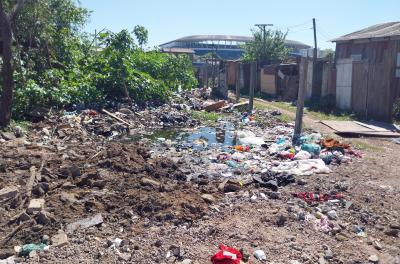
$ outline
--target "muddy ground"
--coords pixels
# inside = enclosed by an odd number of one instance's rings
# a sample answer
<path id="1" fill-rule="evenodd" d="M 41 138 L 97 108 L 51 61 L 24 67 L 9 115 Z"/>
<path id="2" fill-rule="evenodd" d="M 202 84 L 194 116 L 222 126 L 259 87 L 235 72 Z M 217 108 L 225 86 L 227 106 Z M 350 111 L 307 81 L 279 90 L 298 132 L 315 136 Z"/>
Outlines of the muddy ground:
<path id="1" fill-rule="evenodd" d="M 23 137 L 3 140 L 0 146 L 0 189 L 15 186 L 18 192 L 1 199 L 0 214 L 0 259 L 14 255 L 17 262 L 40 263 L 211 263 L 210 259 L 221 243 L 240 249 L 250 256 L 250 263 L 373 263 L 375 256 L 380 263 L 400 263 L 400 194 L 399 163 L 400 147 L 386 139 L 339 139 L 362 146 L 363 159 L 354 159 L 351 163 L 331 167 L 333 173 L 296 177 L 296 182 L 280 188 L 277 195 L 269 196 L 270 190 L 255 184 L 245 185 L 226 193 L 218 187 L 222 180 L 212 179 L 197 181 L 187 181 L 187 170 L 181 169 L 182 165 L 166 157 L 160 158 L 151 155 L 150 146 L 132 142 L 110 140 L 76 120 L 67 122 L 51 119 L 32 125 Z M 341 193 L 349 203 L 345 206 L 329 205 L 325 203 L 309 204 L 293 197 L 292 193 L 302 191 L 321 193 Z M 308 217 L 313 215 L 317 206 L 324 214 L 327 206 L 337 211 L 337 219 L 333 220 L 333 228 L 328 232 L 321 231 Z M 27 256 L 16 256 L 14 247 L 43 241 L 50 245 L 49 250 L 33 252 Z M 72 230 L 69 224 L 101 213 L 101 221 L 90 227 L 83 227 Z M 52 246 L 52 237 L 60 231 L 66 232 L 68 242 L 60 246 Z M 29 200 L 45 199 L 43 207 L 37 211 L 28 211 Z M 327 134 L 331 133 L 311 119 L 306 121 L 309 128 Z M 252 256 L 257 248 L 265 251 L 268 260 L 260 262 Z M 178 119 L 181 126 L 193 126 L 197 121 Z M 27 188 L 32 173 L 36 173 L 32 191 Z M 119 245 L 112 245 L 116 238 L 123 240 Z M 356 227 L 364 229 L 364 233 L 357 233 Z"/>

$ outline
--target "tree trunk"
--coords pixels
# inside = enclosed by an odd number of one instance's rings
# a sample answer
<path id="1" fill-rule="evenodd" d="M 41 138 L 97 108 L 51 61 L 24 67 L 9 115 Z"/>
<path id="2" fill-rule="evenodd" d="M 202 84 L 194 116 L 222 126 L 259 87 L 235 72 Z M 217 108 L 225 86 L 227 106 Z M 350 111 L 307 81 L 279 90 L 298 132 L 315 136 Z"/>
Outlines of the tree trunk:
<path id="1" fill-rule="evenodd" d="M 10 18 L 2 16 L 1 19 L 1 34 L 3 43 L 2 56 L 3 60 L 2 71 L 2 81 L 3 87 L 1 96 L 0 107 L 0 127 L 4 127 L 10 124 L 11 117 L 11 113 L 13 93 L 13 85 L 14 87 L 13 78 L 13 74 L 14 70 L 12 66 L 12 27 Z"/>

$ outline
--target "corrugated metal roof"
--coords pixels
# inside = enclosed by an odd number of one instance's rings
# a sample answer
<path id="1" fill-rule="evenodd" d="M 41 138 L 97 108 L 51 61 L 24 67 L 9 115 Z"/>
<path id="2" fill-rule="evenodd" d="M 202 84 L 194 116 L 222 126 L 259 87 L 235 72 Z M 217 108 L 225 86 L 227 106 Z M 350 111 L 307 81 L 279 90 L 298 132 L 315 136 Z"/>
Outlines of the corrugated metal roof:
<path id="1" fill-rule="evenodd" d="M 358 31 L 334 39 L 330 41 L 334 42 L 347 41 L 359 39 L 363 39 L 378 38 L 387 37 L 400 36 L 400 23 L 399 21 L 397 22 L 391 22 L 374 25 Z"/>

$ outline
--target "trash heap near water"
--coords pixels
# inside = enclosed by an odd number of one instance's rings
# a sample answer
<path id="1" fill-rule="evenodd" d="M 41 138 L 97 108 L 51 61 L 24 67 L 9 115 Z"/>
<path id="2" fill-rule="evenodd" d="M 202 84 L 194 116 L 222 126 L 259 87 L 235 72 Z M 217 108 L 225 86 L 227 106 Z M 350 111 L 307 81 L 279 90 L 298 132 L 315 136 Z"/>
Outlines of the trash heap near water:
<path id="1" fill-rule="evenodd" d="M 157 154 L 170 157 L 177 162 L 183 164 L 191 164 L 186 169 L 189 179 L 208 178 L 216 180 L 227 180 L 241 186 L 255 183 L 275 191 L 280 187 L 295 182 L 295 176 L 305 176 L 315 174 L 327 174 L 331 172 L 330 167 L 351 162 L 355 159 L 361 158 L 361 153 L 350 146 L 330 138 L 323 138 L 321 134 L 310 131 L 304 133 L 294 145 L 292 141 L 294 129 L 294 124 L 283 122 L 276 118 L 277 112 L 259 110 L 250 115 L 235 113 L 230 118 L 218 120 L 216 127 L 198 127 L 184 136 L 173 139 L 159 139 L 158 145 L 162 142 L 167 149 L 162 148 Z M 265 120 L 269 122 L 266 126 Z"/>

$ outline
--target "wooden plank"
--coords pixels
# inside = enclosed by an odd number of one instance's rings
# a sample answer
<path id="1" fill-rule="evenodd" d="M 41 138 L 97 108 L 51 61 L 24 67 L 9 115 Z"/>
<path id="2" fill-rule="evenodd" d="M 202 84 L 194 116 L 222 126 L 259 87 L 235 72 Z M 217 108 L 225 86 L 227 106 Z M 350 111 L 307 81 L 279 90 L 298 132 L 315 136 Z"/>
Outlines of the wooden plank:
<path id="1" fill-rule="evenodd" d="M 352 85 L 352 93 L 351 100 L 352 110 L 359 116 L 365 118 L 366 116 L 367 99 L 368 89 L 368 71 L 369 65 L 368 61 L 362 61 L 358 62 L 353 62 Z"/>
<path id="2" fill-rule="evenodd" d="M 320 122 L 333 129 L 337 134 L 354 135 L 376 136 L 381 137 L 399 137 L 400 133 L 394 132 L 383 127 L 376 128 L 370 125 L 363 123 L 352 121 L 340 121 L 328 120 L 324 120 Z M 375 123 L 376 125 L 379 123 Z"/>
<path id="3" fill-rule="evenodd" d="M 118 117 L 112 113 L 111 113 L 104 109 L 102 109 L 102 112 L 119 121 L 123 123 L 129 127 L 132 125 L 130 124 L 124 120 Z"/>
<path id="4" fill-rule="evenodd" d="M 337 63 L 337 79 L 336 83 L 337 87 L 336 94 L 336 105 L 339 109 L 344 110 L 351 110 L 351 98 L 352 74 L 352 59 L 340 59 Z"/>

